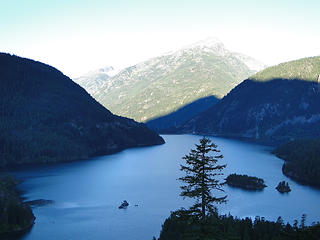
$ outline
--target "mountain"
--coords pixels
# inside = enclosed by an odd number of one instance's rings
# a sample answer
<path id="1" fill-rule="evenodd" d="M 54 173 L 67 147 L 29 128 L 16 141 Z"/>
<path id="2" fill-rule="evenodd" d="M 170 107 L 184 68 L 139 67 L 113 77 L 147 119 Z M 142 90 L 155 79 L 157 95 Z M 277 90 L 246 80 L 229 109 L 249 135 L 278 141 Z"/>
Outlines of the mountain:
<path id="1" fill-rule="evenodd" d="M 0 57 L 0 160 L 0 166 L 29 163 L 40 163 L 75 160 L 110 153 L 131 147 L 144 146 L 164 143 L 163 139 L 144 125 L 133 120 L 114 115 L 97 102 L 82 88 L 56 69 L 39 62 L 2 53 Z"/>
<path id="2" fill-rule="evenodd" d="M 312 138 L 320 135 L 320 76 L 320 57 L 312 57 L 284 63 L 266 69 L 254 75 L 237 86 L 228 94 L 215 105 L 186 123 L 180 130 L 183 132 L 192 132 L 202 134 L 220 135 L 234 137 L 246 138 L 269 143 L 283 142 L 298 138 Z"/>
<path id="3" fill-rule="evenodd" d="M 245 63 L 249 68 L 249 69 L 257 72 L 266 68 L 267 66 L 261 62 L 251 57 L 241 53 L 234 52 L 233 55 L 241 61 Z"/>
<path id="4" fill-rule="evenodd" d="M 181 108 L 176 111 L 164 116 L 154 119 L 151 120 L 147 122 L 146 123 L 147 126 L 152 129 L 159 133 L 169 133 L 176 132 L 176 129 L 180 127 L 187 121 L 191 119 L 195 116 L 208 109 L 219 101 L 219 99 L 213 96 L 208 96 L 210 97 L 205 97 L 197 100 Z"/>
<path id="5" fill-rule="evenodd" d="M 215 39 L 209 38 L 178 50 L 146 61 L 124 69 L 114 76 L 107 79 L 101 89 L 92 95 L 96 100 L 116 114 L 132 118 L 136 120 L 145 122 L 158 117 L 166 115 L 201 98 L 214 95 L 213 96 L 221 98 L 244 79 L 245 79 L 257 71 L 250 68 L 253 64 L 247 65 L 250 60 L 243 61 L 244 57 L 230 51 L 219 41 Z"/>
<path id="6" fill-rule="evenodd" d="M 108 66 L 106 67 L 91 71 L 84 75 L 78 78 L 75 78 L 74 81 L 84 88 L 89 94 L 93 95 L 97 93 L 104 85 L 110 77 L 111 76 L 113 76 L 116 71 L 112 66 Z"/>
<path id="7" fill-rule="evenodd" d="M 255 80 L 260 82 L 265 81 L 269 81 L 276 78 L 285 79 L 297 79 L 312 82 L 316 82 L 320 83 L 320 56 L 316 56 L 314 57 L 304 58 L 288 62 L 282 63 L 278 65 L 267 68 L 265 70 L 261 71 L 250 77 L 251 80 Z"/>

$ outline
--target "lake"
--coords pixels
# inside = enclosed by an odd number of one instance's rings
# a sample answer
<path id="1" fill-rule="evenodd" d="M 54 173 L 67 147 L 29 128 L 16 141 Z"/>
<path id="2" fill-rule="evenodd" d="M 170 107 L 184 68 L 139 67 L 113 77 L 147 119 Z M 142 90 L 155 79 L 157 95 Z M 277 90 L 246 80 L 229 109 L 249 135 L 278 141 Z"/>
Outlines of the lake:
<path id="1" fill-rule="evenodd" d="M 151 240 L 153 236 L 158 237 L 163 222 L 170 215 L 170 211 L 189 206 L 192 201 L 180 198 L 180 184 L 177 178 L 183 175 L 179 170 L 182 159 L 199 140 L 200 136 L 188 135 L 163 135 L 166 144 L 159 146 L 129 149 L 116 154 L 94 158 L 83 161 L 69 163 L 23 168 L 25 169 L 12 172 L 18 177 L 24 180 L 20 187 L 25 191 L 24 197 L 28 200 L 44 199 L 53 200 L 54 204 L 33 208 L 37 220 L 32 230 L 21 238 L 25 240 L 55 240 L 110 239 Z M 307 223 L 320 220 L 320 210 L 319 206 L 320 190 L 298 184 L 283 175 L 281 169 L 283 161 L 279 159 L 270 153 L 271 148 L 235 140 L 212 137 L 213 142 L 218 145 L 225 158 L 220 163 L 226 163 L 227 167 L 224 172 L 225 176 L 232 173 L 246 174 L 263 178 L 268 187 L 260 192 L 255 192 L 243 190 L 226 186 L 225 190 L 228 197 L 228 203 L 218 206 L 220 214 L 231 214 L 240 217 L 248 217 L 262 216 L 270 220 L 276 220 L 278 216 L 282 216 L 285 221 L 292 223 L 295 218 L 300 221 L 302 213 L 307 215 Z M 281 180 L 288 181 L 292 190 L 289 194 L 280 194 L 275 188 Z M 123 200 L 127 200 L 130 204 L 127 209 L 117 209 Z"/>

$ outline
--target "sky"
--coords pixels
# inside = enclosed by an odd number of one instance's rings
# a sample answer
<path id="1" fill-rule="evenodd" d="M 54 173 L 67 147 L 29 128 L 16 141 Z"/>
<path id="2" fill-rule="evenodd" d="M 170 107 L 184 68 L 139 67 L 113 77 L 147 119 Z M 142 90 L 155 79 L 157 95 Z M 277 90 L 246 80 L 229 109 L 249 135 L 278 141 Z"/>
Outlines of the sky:
<path id="1" fill-rule="evenodd" d="M 121 68 L 129 66 L 170 51 L 173 51 L 208 37 L 218 37 L 228 49 L 246 54 L 268 65 L 274 65 L 279 63 L 304 57 L 320 55 L 320 0 L 314 0 L 203 0 L 113 0 L 56 0 L 52 1 L 36 0 L 0 0 L 0 52 L 5 52 L 47 63 L 57 68 L 70 77 L 77 77 L 91 70 L 107 66 Z"/>

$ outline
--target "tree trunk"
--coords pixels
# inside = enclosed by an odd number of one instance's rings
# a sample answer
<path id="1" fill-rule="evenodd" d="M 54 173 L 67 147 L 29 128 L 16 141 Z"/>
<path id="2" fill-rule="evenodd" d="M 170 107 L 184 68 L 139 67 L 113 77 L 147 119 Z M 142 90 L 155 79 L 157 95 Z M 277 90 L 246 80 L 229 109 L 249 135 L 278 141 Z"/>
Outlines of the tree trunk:
<path id="1" fill-rule="evenodd" d="M 201 178 L 202 182 L 202 191 L 201 189 L 202 195 L 201 193 L 201 198 L 202 202 L 201 200 L 202 214 L 201 214 L 202 216 L 202 220 L 205 220 L 206 213 L 205 210 L 206 204 L 205 199 L 204 186 L 205 188 L 204 176 L 205 172 L 204 171 L 204 163 L 203 163 L 202 168 L 202 180 Z M 204 157 L 205 157 L 203 153 L 202 159 L 202 163 L 203 161 L 204 162 Z"/>
<path id="2" fill-rule="evenodd" d="M 206 216 L 205 211 L 205 201 L 204 197 L 205 199 L 204 192 L 202 192 L 202 205 L 201 203 L 202 207 L 202 220 L 205 220 L 205 214 Z"/>

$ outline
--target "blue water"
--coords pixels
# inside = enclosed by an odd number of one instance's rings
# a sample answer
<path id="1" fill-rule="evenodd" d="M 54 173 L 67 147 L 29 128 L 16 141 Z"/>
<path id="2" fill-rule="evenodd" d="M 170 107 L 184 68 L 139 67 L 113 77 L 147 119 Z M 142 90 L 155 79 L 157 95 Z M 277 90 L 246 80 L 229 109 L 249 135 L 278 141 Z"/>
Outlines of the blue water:
<path id="1" fill-rule="evenodd" d="M 181 158 L 190 151 L 199 140 L 199 136 L 187 135 L 164 135 L 166 144 L 159 146 L 131 149 L 112 155 L 95 158 L 84 161 L 29 168 L 13 172 L 20 178 L 25 179 L 21 187 L 26 192 L 24 196 L 29 200 L 42 199 L 53 200 L 54 204 L 34 208 L 36 223 L 30 232 L 21 239 L 30 240 L 71 240 L 92 239 L 151 240 L 153 236 L 159 236 L 161 225 L 169 215 L 170 211 L 189 206 L 190 200 L 184 200 L 179 196 L 180 184 L 176 179 L 181 176 L 178 165 L 182 163 Z M 294 219 L 300 220 L 302 213 L 307 214 L 307 223 L 320 220 L 320 209 L 318 204 L 320 199 L 320 190 L 298 184 L 284 176 L 281 171 L 282 161 L 269 153 L 269 147 L 233 140 L 221 138 L 211 138 L 218 145 L 224 156 L 222 163 L 227 163 L 227 167 L 224 172 L 226 176 L 234 172 L 256 176 L 264 179 L 268 187 L 262 192 L 252 192 L 226 186 L 225 190 L 228 197 L 228 203 L 218 206 L 219 212 L 223 214 L 231 214 L 240 217 L 248 217 L 263 216 L 267 219 L 274 220 L 279 216 L 292 223 Z M 283 180 L 288 181 L 293 191 L 288 194 L 280 194 L 275 189 L 276 185 Z M 131 205 L 126 209 L 117 209 L 123 200 L 127 200 Z"/>

